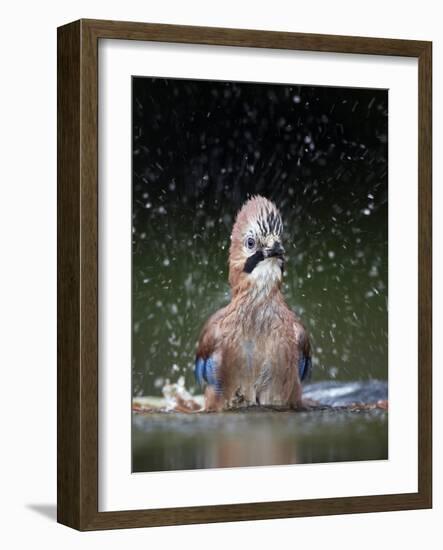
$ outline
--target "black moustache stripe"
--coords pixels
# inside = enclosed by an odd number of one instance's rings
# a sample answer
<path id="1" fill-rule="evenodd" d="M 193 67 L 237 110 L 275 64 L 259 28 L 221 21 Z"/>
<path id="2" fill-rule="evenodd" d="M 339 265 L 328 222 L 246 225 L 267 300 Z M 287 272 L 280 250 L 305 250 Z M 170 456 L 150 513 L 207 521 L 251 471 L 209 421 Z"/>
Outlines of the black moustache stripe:
<path id="1" fill-rule="evenodd" d="M 247 273 L 251 273 L 258 264 L 260 261 L 264 260 L 264 256 L 262 251 L 260 249 L 256 252 L 246 260 L 243 271 Z"/>

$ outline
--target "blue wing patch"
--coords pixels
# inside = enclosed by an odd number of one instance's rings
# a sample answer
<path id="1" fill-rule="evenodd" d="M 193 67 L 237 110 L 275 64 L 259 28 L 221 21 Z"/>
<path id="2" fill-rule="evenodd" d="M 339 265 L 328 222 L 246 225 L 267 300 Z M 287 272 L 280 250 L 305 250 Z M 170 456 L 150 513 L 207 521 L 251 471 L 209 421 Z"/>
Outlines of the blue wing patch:
<path id="1" fill-rule="evenodd" d="M 202 386 L 206 384 L 214 386 L 217 391 L 221 391 L 221 383 L 217 376 L 217 368 L 214 360 L 210 357 L 205 359 L 197 357 L 195 364 L 194 372 L 196 380 Z"/>
<path id="2" fill-rule="evenodd" d="M 303 381 L 309 377 L 311 373 L 312 367 L 312 362 L 311 357 L 306 357 L 304 354 L 300 359 L 298 367 L 300 380 Z"/>
<path id="3" fill-rule="evenodd" d="M 195 378 L 197 382 L 200 386 L 204 384 L 205 376 L 205 360 L 197 357 L 195 363 L 194 372 Z"/>

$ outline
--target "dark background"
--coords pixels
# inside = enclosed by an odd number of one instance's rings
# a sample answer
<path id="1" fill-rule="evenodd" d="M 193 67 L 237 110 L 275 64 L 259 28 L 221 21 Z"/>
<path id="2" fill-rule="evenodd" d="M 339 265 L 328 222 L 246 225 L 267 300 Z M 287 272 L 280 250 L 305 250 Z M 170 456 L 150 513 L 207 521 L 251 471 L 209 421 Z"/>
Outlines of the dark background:
<path id="1" fill-rule="evenodd" d="M 288 303 L 301 315 L 314 343 L 314 381 L 326 379 L 349 380 L 377 378 L 387 379 L 387 299 L 388 255 L 387 162 L 388 94 L 386 90 L 163 79 L 134 77 L 133 88 L 133 395 L 159 395 L 166 378 L 175 381 L 184 374 L 187 388 L 194 390 L 193 366 L 196 340 L 206 317 L 229 301 L 227 270 L 229 238 L 236 212 L 250 195 L 260 193 L 274 201 L 282 212 L 285 227 L 284 242 L 288 257 L 284 291 Z"/>

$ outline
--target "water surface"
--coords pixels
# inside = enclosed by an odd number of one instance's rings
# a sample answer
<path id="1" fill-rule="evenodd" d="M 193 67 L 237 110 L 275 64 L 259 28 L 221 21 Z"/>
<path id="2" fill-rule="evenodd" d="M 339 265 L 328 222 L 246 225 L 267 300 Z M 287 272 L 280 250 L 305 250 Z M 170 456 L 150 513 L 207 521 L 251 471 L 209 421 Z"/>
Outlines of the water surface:
<path id="1" fill-rule="evenodd" d="M 375 402 L 388 396 L 386 383 L 375 381 L 371 383 L 358 382 L 346 384 L 312 384 L 306 388 L 306 396 L 318 398 L 336 407 L 306 412 L 277 412 L 259 408 L 233 412 L 185 414 L 181 413 L 154 413 L 133 415 L 133 472 L 275 465 L 370 460 L 383 460 L 388 458 L 388 412 L 379 409 L 355 411 L 345 410 L 338 407 L 357 401 Z"/>

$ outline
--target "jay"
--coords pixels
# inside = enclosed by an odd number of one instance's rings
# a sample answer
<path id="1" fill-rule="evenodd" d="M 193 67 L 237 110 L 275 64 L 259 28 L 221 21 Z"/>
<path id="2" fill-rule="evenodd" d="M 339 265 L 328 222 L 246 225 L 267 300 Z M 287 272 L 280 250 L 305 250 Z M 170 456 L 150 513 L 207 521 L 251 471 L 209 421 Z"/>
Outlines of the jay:
<path id="1" fill-rule="evenodd" d="M 286 303 L 281 290 L 285 259 L 282 243 L 283 224 L 281 215 L 275 204 L 262 196 L 254 196 L 245 203 L 237 215 L 232 231 L 229 255 L 229 282 L 231 289 L 231 302 L 213 314 L 204 325 L 198 341 L 195 365 L 196 381 L 205 387 L 205 410 L 213 411 L 252 406 L 265 406 L 297 409 L 302 406 L 302 381 L 309 376 L 312 364 L 309 337 L 301 321 Z"/>

